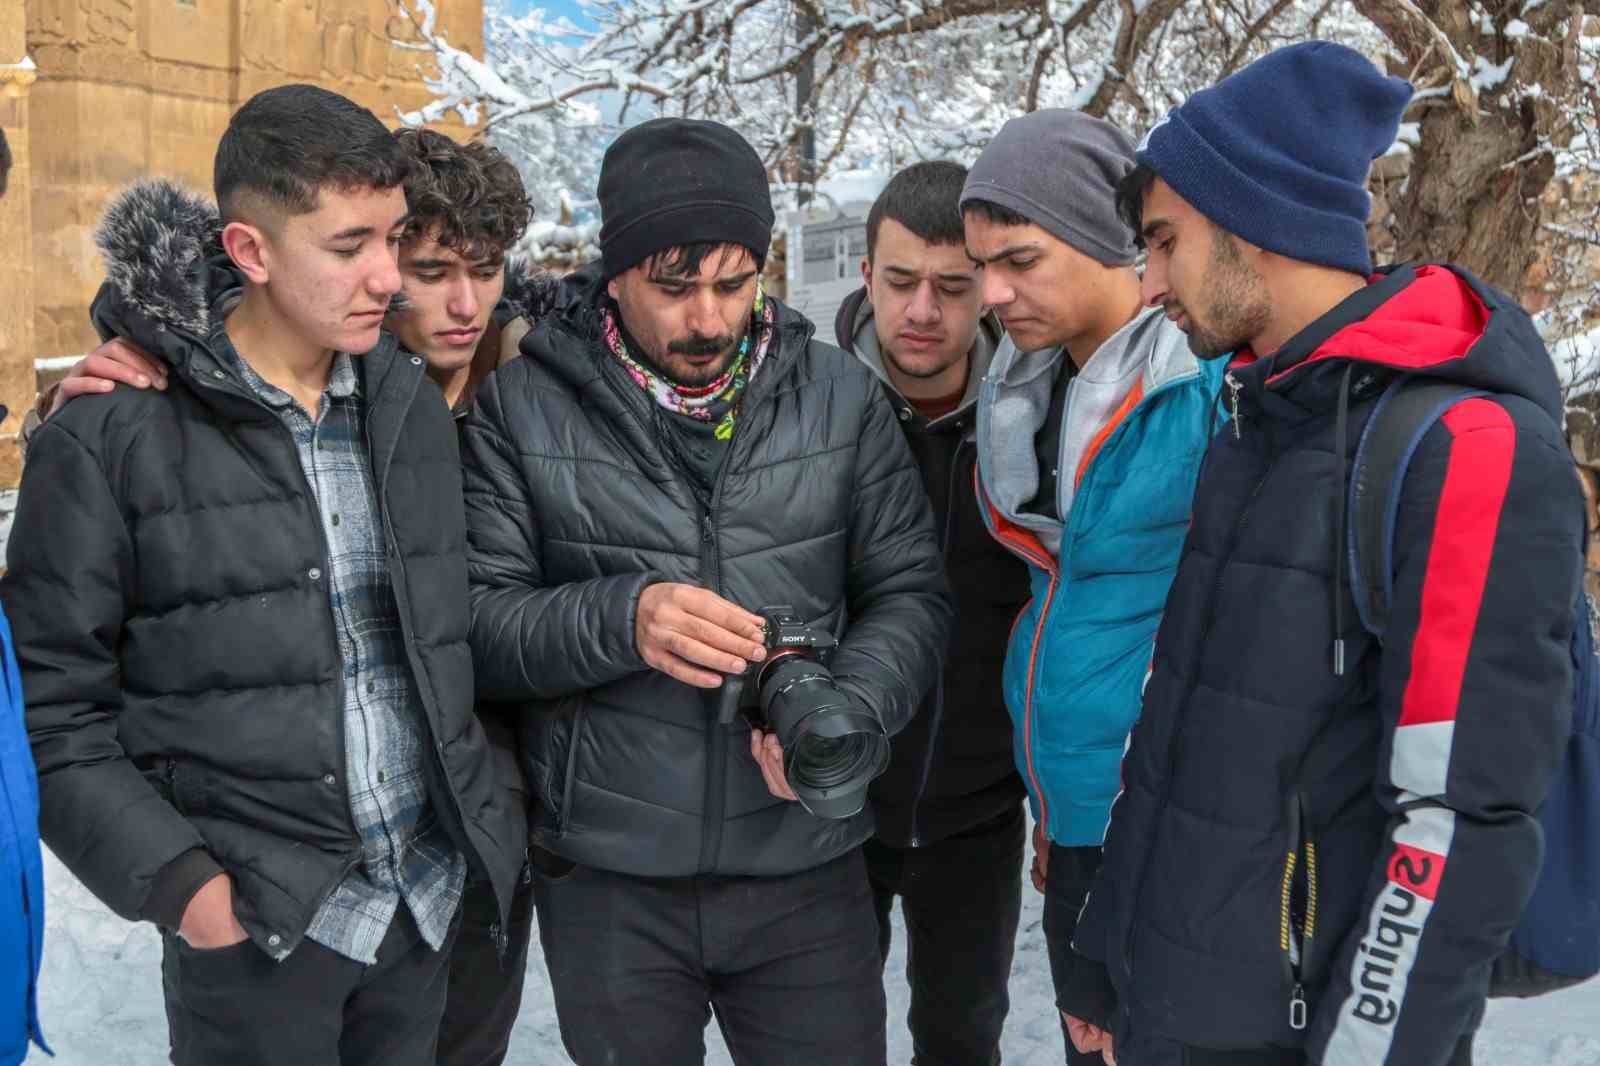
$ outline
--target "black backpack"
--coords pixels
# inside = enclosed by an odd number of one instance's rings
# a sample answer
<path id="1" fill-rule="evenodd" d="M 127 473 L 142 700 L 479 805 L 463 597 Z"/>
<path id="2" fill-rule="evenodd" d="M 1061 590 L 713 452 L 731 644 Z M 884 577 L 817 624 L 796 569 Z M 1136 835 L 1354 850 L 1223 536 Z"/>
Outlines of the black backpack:
<path id="1" fill-rule="evenodd" d="M 1489 992 L 1495 996 L 1532 996 L 1574 984 L 1600 973 L 1600 658 L 1596 657 L 1592 605 L 1581 587 L 1573 607 L 1572 663 L 1574 672 L 1572 731 L 1565 756 L 1547 797 L 1537 814 L 1545 836 L 1544 858 L 1535 890 L 1505 952 L 1495 963 Z M 1491 394 L 1447 382 L 1405 375 L 1387 386 L 1363 431 L 1357 450 L 1348 506 L 1349 557 L 1352 567 L 1352 589 L 1363 626 L 1382 643 L 1392 597 L 1393 545 L 1400 495 L 1407 467 L 1426 432 L 1457 402 Z"/>

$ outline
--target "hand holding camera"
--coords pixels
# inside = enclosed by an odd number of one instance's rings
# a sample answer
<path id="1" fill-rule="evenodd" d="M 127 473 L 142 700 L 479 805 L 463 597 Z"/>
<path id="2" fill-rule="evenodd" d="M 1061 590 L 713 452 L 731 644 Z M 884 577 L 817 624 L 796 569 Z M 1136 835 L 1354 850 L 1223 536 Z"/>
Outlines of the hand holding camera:
<path id="1" fill-rule="evenodd" d="M 850 818 L 865 806 L 868 786 L 887 766 L 890 752 L 888 737 L 876 715 L 854 701 L 839 688 L 827 666 L 838 643 L 830 632 L 801 621 L 790 605 L 763 608 L 764 655 L 751 657 L 752 666 L 726 678 L 716 702 L 718 725 L 728 726 L 742 710 L 753 728 L 752 753 L 774 796 L 797 799 L 811 814 L 826 818 Z"/>
<path id="2" fill-rule="evenodd" d="M 749 662 L 764 659 L 763 628 L 764 620 L 706 589 L 691 585 L 665 582 L 647 586 L 640 595 L 635 622 L 637 647 L 647 665 L 684 683 L 706 689 L 720 688 L 725 674 L 743 674 Z"/>

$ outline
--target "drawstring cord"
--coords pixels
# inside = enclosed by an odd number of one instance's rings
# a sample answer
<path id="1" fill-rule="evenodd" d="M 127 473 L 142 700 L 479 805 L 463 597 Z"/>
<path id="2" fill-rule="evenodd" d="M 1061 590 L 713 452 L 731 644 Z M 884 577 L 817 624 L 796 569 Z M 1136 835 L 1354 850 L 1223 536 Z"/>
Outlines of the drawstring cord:
<path id="1" fill-rule="evenodd" d="M 1337 470 L 1337 482 L 1334 503 L 1336 536 L 1334 549 L 1333 630 L 1333 674 L 1341 678 L 1345 673 L 1345 655 L 1343 598 L 1346 581 L 1345 570 L 1348 530 L 1347 483 L 1348 412 L 1350 383 L 1355 364 L 1349 360 L 1343 372 L 1338 392 L 1336 412 L 1335 447 Z"/>

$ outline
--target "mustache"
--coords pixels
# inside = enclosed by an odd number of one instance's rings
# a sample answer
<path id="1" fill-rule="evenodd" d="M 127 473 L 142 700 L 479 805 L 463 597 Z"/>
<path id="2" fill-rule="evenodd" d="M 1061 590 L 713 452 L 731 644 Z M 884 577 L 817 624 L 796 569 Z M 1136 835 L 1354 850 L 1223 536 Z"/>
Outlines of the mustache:
<path id="1" fill-rule="evenodd" d="M 669 342 L 667 349 L 669 353 L 693 356 L 707 356 L 720 354 L 733 346 L 734 339 L 730 334 L 717 337 L 694 337 Z"/>

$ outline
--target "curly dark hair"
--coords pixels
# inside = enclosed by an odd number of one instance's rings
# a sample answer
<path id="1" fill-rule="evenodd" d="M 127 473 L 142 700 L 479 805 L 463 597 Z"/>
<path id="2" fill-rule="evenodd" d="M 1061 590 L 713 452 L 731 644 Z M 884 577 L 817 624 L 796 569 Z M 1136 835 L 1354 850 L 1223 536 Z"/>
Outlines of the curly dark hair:
<path id="1" fill-rule="evenodd" d="M 499 150 L 480 142 L 459 143 L 436 131 L 409 128 L 398 131 L 394 137 L 413 165 L 404 186 L 412 218 L 407 239 L 433 238 L 468 261 L 500 258 L 518 241 L 532 219 L 533 209 L 517 169 Z"/>

